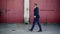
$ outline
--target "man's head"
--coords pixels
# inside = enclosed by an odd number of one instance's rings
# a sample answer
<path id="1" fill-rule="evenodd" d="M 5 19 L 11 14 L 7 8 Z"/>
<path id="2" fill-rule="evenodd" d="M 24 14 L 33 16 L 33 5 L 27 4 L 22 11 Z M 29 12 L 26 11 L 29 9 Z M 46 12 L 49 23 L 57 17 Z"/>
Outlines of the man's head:
<path id="1" fill-rule="evenodd" d="M 34 5 L 35 9 L 37 6 L 37 4 L 35 2 Z"/>

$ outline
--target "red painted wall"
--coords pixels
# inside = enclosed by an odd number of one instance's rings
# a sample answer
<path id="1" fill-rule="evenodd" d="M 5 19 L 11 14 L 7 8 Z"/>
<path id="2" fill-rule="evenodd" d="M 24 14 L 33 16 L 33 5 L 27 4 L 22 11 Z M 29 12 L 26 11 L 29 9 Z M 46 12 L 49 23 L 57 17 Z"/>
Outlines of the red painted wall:
<path id="1" fill-rule="evenodd" d="M 11 23 L 22 23 L 24 19 L 24 14 L 23 9 L 24 11 L 23 4 L 24 6 L 23 1 L 24 0 L 1 0 L 1 5 L 2 17 L 2 22 Z"/>
<path id="2" fill-rule="evenodd" d="M 0 23 L 1 21 L 1 0 L 0 1 Z"/>
<path id="3" fill-rule="evenodd" d="M 40 22 L 42 22 L 46 23 L 44 22 L 53 23 L 51 22 L 56 23 L 60 22 L 60 4 L 59 0 L 30 0 L 30 23 L 32 23 L 34 18 L 33 17 L 33 12 L 34 14 L 33 9 L 34 3 L 37 3 L 40 10 L 39 11 L 40 17 L 41 15 Z M 24 18 L 22 17 L 24 17 L 23 13 L 24 14 L 23 10 L 24 12 L 23 8 L 24 9 L 23 5 L 24 7 L 23 2 L 23 0 L 0 0 L 0 11 L 2 12 L 2 16 L 0 16 L 0 22 L 2 22 L 6 23 L 4 22 L 9 23 L 19 23 L 23 22 Z"/>
<path id="4" fill-rule="evenodd" d="M 59 14 L 59 9 L 58 11 L 59 7 L 58 9 L 60 3 L 58 3 L 58 0 L 30 0 L 30 23 L 32 23 L 34 18 L 33 17 L 33 13 L 34 13 L 33 9 L 34 3 L 37 3 L 39 8 L 40 21 L 41 22 L 46 23 L 44 22 L 53 23 L 51 22 L 55 23 L 58 23 L 59 21 L 59 17 L 60 19 Z"/>
<path id="5" fill-rule="evenodd" d="M 59 3 L 59 23 L 60 21 L 60 0 L 59 0 L 58 5 Z"/>

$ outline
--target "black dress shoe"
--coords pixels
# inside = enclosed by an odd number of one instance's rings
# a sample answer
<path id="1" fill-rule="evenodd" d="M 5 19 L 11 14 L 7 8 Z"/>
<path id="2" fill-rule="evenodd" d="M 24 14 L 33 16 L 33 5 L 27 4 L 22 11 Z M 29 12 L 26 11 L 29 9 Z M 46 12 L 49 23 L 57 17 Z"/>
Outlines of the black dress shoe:
<path id="1" fill-rule="evenodd" d="M 40 32 L 42 32 L 42 30 L 37 31 Z"/>
<path id="2" fill-rule="evenodd" d="M 34 31 L 31 29 L 29 29 L 29 31 Z"/>

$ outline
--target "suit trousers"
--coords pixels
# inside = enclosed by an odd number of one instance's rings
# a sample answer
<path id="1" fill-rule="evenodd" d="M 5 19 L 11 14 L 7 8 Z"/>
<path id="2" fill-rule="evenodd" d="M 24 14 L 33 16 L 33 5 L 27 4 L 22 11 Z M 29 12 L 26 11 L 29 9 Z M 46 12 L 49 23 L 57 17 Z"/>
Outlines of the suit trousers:
<path id="1" fill-rule="evenodd" d="M 39 22 L 39 18 L 34 18 L 34 19 L 31 30 L 33 30 L 36 22 L 39 27 L 39 30 L 43 30 L 41 28 L 41 24 Z"/>

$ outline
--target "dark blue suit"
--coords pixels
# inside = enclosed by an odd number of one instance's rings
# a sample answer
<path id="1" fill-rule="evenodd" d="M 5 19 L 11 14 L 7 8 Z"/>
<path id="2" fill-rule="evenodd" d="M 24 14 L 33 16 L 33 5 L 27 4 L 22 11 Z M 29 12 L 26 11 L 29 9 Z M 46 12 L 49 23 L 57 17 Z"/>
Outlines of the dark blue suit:
<path id="1" fill-rule="evenodd" d="M 34 16 L 36 16 L 36 18 L 34 18 L 33 24 L 31 29 L 32 31 L 35 25 L 35 23 L 37 23 L 39 27 L 39 30 L 43 30 L 41 28 L 41 26 L 39 22 L 39 17 L 40 19 L 39 12 L 39 8 L 38 7 L 34 8 Z"/>

